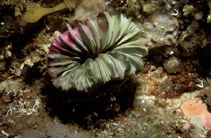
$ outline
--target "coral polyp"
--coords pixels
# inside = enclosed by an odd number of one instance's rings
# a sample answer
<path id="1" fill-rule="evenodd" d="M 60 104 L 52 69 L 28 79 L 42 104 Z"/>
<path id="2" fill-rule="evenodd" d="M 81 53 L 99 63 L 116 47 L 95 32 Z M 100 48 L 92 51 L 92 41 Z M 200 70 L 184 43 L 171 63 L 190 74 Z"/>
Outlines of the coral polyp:
<path id="1" fill-rule="evenodd" d="M 106 11 L 103 17 L 91 20 L 89 19 L 85 20 L 84 24 L 80 24 L 79 26 L 74 29 L 68 26 L 68 31 L 61 35 L 52 42 L 48 56 L 49 60 L 48 67 L 48 73 L 52 78 L 53 83 L 57 88 L 61 88 L 66 91 L 73 89 L 80 91 L 88 92 L 91 89 L 102 84 L 104 84 L 112 80 L 121 80 L 128 76 L 133 75 L 138 72 L 143 71 L 143 63 L 142 58 L 148 54 L 148 49 L 145 45 L 149 42 L 149 39 L 143 38 L 140 34 L 142 30 L 134 23 L 129 19 L 128 19 L 121 14 L 117 15 L 110 16 Z"/>

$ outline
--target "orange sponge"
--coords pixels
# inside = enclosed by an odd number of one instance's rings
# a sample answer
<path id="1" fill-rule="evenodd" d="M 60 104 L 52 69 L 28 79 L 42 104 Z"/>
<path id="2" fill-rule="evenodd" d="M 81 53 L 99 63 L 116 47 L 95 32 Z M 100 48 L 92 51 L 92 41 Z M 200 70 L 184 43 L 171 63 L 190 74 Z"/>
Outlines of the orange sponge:
<path id="1" fill-rule="evenodd" d="M 197 98 L 193 99 L 191 99 L 184 101 L 180 107 L 184 114 L 184 117 L 187 118 L 191 118 L 193 116 L 198 116 L 202 118 L 205 123 L 205 128 L 210 129 L 211 129 L 211 113 L 207 111 L 207 107 L 206 104 L 202 103 L 202 100 L 201 100 Z"/>

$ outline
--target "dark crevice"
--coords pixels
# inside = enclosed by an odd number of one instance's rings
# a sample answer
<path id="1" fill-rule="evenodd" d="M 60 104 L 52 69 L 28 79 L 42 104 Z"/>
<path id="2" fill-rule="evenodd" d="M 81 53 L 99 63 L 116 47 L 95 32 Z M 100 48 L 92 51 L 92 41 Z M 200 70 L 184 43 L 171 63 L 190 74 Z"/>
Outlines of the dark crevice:
<path id="1" fill-rule="evenodd" d="M 124 113 L 127 109 L 132 108 L 133 101 L 134 99 L 134 95 L 136 88 L 135 82 L 129 79 L 122 81 L 112 81 L 104 85 L 97 90 L 93 92 L 87 93 L 81 93 L 74 91 L 65 92 L 55 88 L 52 84 L 48 83 L 42 91 L 44 96 L 45 96 L 44 101 L 46 104 L 46 108 L 52 118 L 56 116 L 64 123 L 75 123 L 83 128 L 88 129 L 95 127 L 102 127 L 102 125 L 105 120 L 113 118 L 119 114 Z"/>

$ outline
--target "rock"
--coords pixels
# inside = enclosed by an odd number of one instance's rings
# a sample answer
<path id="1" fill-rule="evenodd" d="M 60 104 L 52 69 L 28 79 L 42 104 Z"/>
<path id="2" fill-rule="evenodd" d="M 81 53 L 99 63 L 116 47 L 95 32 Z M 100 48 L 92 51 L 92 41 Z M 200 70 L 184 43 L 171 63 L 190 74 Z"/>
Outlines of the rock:
<path id="1" fill-rule="evenodd" d="M 170 74 L 180 72 L 182 68 L 181 67 L 181 63 L 180 59 L 176 58 L 178 57 L 173 56 L 168 59 L 169 60 L 164 61 L 163 66 L 166 71 Z"/>
<path id="2" fill-rule="evenodd" d="M 44 138 L 44 133 L 37 130 L 35 130 L 31 129 L 27 131 L 23 133 L 23 134 L 22 138 Z"/>

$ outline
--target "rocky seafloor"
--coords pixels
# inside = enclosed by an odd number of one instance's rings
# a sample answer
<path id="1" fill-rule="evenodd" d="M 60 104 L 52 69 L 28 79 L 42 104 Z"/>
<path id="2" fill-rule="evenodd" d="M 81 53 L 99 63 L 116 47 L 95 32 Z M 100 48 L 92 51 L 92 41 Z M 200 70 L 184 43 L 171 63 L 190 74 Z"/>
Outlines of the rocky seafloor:
<path id="1" fill-rule="evenodd" d="M 0 3 L 0 138 L 7 138 L 122 138 L 211 138 L 211 20 L 211 0 L 63 0 L 1 0 Z M 102 88 L 104 92 L 86 94 L 74 92 L 66 93 L 54 87 L 47 72 L 48 54 L 51 43 L 55 37 L 67 30 L 67 25 L 74 27 L 88 18 L 95 18 L 106 10 L 109 14 L 121 13 L 125 16 L 132 19 L 139 27 L 143 28 L 142 35 L 151 40 L 147 45 L 149 50 L 147 56 L 143 58 L 145 71 L 122 81 L 117 81 L 107 84 Z"/>

